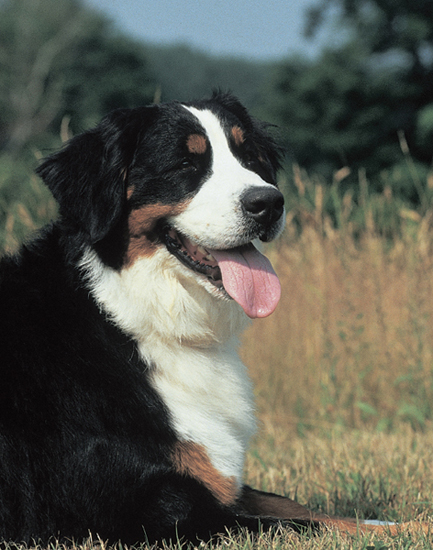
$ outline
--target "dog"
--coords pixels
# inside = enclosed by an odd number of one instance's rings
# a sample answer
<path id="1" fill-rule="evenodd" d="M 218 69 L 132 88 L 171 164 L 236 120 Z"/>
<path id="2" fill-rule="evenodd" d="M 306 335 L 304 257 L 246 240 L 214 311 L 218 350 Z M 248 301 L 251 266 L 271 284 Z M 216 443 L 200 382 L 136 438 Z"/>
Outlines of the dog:
<path id="1" fill-rule="evenodd" d="M 105 540 L 128 543 L 179 540 L 198 542 L 240 527 L 255 532 L 275 526 L 298 529 L 331 521 L 286 498 L 257 491 L 242 484 L 242 472 L 248 442 L 255 429 L 253 392 L 247 371 L 237 355 L 238 337 L 250 318 L 265 317 L 275 309 L 280 295 L 279 281 L 271 265 L 252 242 L 272 242 L 284 228 L 284 199 L 276 184 L 281 154 L 266 126 L 252 118 L 240 102 L 230 94 L 216 93 L 209 99 L 183 104 L 176 102 L 115 111 L 104 118 L 98 126 L 71 139 L 65 147 L 42 162 L 37 171 L 58 202 L 59 217 L 16 254 L 4 257 L 0 265 L 1 356 L 0 370 L 0 538 L 7 541 L 84 540 L 91 532 Z M 357 523 L 331 520 L 352 530 Z"/>

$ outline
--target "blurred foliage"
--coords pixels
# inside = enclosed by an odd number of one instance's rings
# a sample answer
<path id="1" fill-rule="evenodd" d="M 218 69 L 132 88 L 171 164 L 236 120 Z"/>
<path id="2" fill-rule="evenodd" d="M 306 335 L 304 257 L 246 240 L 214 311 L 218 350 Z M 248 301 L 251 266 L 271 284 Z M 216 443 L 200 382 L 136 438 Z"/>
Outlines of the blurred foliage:
<path id="1" fill-rule="evenodd" d="M 78 130 L 98 120 L 104 113 L 117 107 L 138 105 L 149 101 L 153 98 L 154 87 L 147 65 L 147 60 L 143 46 L 118 33 L 105 18 L 86 8 L 77 0 L 3 0 L 0 4 L 0 149 L 17 156 L 30 145 L 45 145 L 50 143 L 52 134 L 58 135 L 61 123 L 65 116 L 72 120 L 73 130 Z"/>
<path id="2" fill-rule="evenodd" d="M 294 187 L 292 165 L 301 166 L 327 190 L 327 196 L 350 197 L 355 210 L 363 211 L 358 176 L 364 170 L 371 193 L 382 197 L 391 196 L 399 213 L 403 205 L 423 216 L 430 206 L 431 189 L 428 185 L 433 153 L 433 8 L 430 0 L 319 0 L 307 13 L 307 34 L 313 35 L 323 25 L 334 30 L 334 47 L 323 51 L 317 58 L 289 57 L 278 62 L 256 62 L 240 58 L 216 58 L 183 44 L 158 46 L 140 42 L 126 36 L 102 14 L 91 9 L 81 0 L 0 0 L 0 238 L 5 245 L 6 226 L 19 194 L 23 205 L 34 218 L 34 226 L 44 223 L 51 207 L 38 208 L 33 201 L 49 199 L 45 191 L 33 192 L 38 183 L 31 175 L 39 158 L 60 145 L 65 139 L 93 125 L 107 112 L 118 107 L 130 107 L 155 101 L 188 100 L 210 94 L 213 88 L 230 89 L 258 116 L 278 125 L 280 139 L 287 152 L 286 194 L 289 201 Z M 391 216 L 393 209 L 387 207 L 380 216 L 385 227 L 398 229 L 401 216 Z M 329 199 L 324 203 L 332 219 L 337 222 L 336 201 Z M 343 179 L 338 179 L 342 169 L 347 172 Z"/>
<path id="3" fill-rule="evenodd" d="M 166 101 L 173 100 L 186 101 L 208 96 L 212 89 L 232 90 L 249 109 L 256 111 L 265 103 L 264 89 L 261 84 L 268 80 L 271 72 L 271 65 L 265 62 L 251 61 L 243 59 L 213 57 L 185 44 L 178 44 L 170 46 L 147 46 L 147 51 L 150 63 L 150 67 L 161 91 L 161 100 Z"/>
<path id="4" fill-rule="evenodd" d="M 275 100 L 272 105 L 273 119 L 283 119 L 286 138 L 290 144 L 294 158 L 302 165 L 328 174 L 344 165 L 366 168 L 370 176 L 377 175 L 384 168 L 388 168 L 401 159 L 399 132 L 403 134 L 414 159 L 424 164 L 431 164 L 433 152 L 433 6 L 430 0 L 321 0 L 308 11 L 307 35 L 312 36 L 332 16 L 337 46 L 325 52 L 316 60 L 308 62 L 287 60 L 281 66 L 274 83 Z"/>
<path id="5" fill-rule="evenodd" d="M 366 166 L 374 172 L 399 160 L 401 154 L 396 133 L 404 126 L 404 114 L 399 115 L 395 107 L 399 102 L 399 87 L 389 90 L 389 83 L 383 77 L 374 79 L 362 53 L 355 45 L 351 44 L 338 50 L 326 51 L 317 61 L 289 60 L 282 64 L 276 76 L 273 89 L 274 101 L 270 108 L 273 120 L 280 122 L 284 136 L 289 145 L 292 158 L 305 167 L 329 177 L 336 170 L 344 166 Z"/>
<path id="6" fill-rule="evenodd" d="M 340 14 L 340 22 L 350 26 L 354 29 L 358 41 L 367 45 L 372 52 L 385 52 L 396 49 L 404 51 L 413 58 L 414 64 L 419 67 L 412 66 L 412 70 L 424 70 L 420 65 L 427 49 L 431 49 L 431 45 L 433 38 L 432 15 L 432 5 L 430 0 L 321 0 L 308 9 L 306 34 L 311 37 L 324 21 L 327 11 L 336 6 Z"/>
<path id="7" fill-rule="evenodd" d="M 0 157 L 0 256 L 3 251 L 10 252 L 16 250 L 19 245 L 30 234 L 43 225 L 47 223 L 56 216 L 57 210 L 55 202 L 49 191 L 32 172 L 35 159 L 30 155 L 21 158 L 18 163 L 11 155 L 3 153 Z"/>

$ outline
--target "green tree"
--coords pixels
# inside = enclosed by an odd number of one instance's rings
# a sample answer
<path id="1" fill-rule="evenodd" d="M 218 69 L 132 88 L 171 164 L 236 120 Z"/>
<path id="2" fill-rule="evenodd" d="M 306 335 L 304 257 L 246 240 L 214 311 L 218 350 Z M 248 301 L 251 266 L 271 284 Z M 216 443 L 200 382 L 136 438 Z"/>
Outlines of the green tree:
<path id="1" fill-rule="evenodd" d="M 302 166 L 322 173 L 328 178 L 334 170 L 344 166 L 356 167 L 361 165 L 374 173 L 397 162 L 401 157 L 398 135 L 399 130 L 407 130 L 413 112 L 400 105 L 407 96 L 399 75 L 391 71 L 384 71 L 380 74 L 372 69 L 364 52 L 359 50 L 356 44 L 350 44 L 335 50 L 328 50 L 316 61 L 311 62 L 290 60 L 280 66 L 273 85 L 272 119 L 281 125 L 292 156 Z"/>
<path id="2" fill-rule="evenodd" d="M 382 53 L 397 49 L 411 57 L 409 71 L 425 74 L 431 71 L 425 63 L 428 58 L 432 62 L 433 48 L 433 5 L 431 0 L 320 0 L 318 4 L 310 8 L 307 13 L 306 36 L 312 36 L 325 21 L 327 15 L 332 7 L 336 7 L 339 11 L 340 22 L 351 27 L 356 34 L 357 41 L 364 43 L 373 53 Z"/>
<path id="3" fill-rule="evenodd" d="M 17 154 L 27 144 L 48 131 L 58 130 L 60 122 L 65 115 L 71 116 L 73 125 L 80 127 L 92 122 L 112 108 L 148 102 L 152 98 L 154 86 L 149 75 L 144 47 L 120 35 L 104 17 L 88 9 L 78 0 L 2 0 L 0 6 L 0 149 Z"/>
<path id="4" fill-rule="evenodd" d="M 98 122 L 103 115 L 117 108 L 134 107 L 152 102 L 157 88 L 156 82 L 149 65 L 149 61 L 144 44 L 132 40 L 125 36 L 112 31 L 105 20 L 100 20 L 95 23 L 96 28 L 77 44 L 76 53 L 65 76 L 64 101 L 64 112 L 71 120 L 73 124 L 73 130 L 79 131 Z"/>
<path id="5" fill-rule="evenodd" d="M 426 117 L 424 113 L 425 107 L 429 112 L 433 105 L 433 3 L 429 0 L 320 0 L 319 4 L 308 11 L 306 32 L 310 37 L 323 24 L 332 7 L 336 7 L 340 14 L 340 23 L 352 30 L 354 38 L 369 54 L 370 60 L 381 68 L 393 66 L 398 68 L 399 81 L 395 83 L 400 87 L 405 104 L 396 112 L 404 121 L 407 137 L 417 157 L 427 162 L 431 162 L 432 156 L 431 142 L 425 141 L 423 132 L 419 126 L 421 117 L 421 124 L 425 130 Z"/>
<path id="6" fill-rule="evenodd" d="M 342 166 L 347 164 L 356 173 L 357 166 L 366 168 L 370 176 L 377 176 L 382 170 L 392 167 L 403 160 L 399 137 L 404 136 L 415 160 L 427 165 L 431 163 L 433 151 L 431 139 L 433 132 L 432 102 L 433 93 L 433 5 L 430 0 L 321 0 L 320 4 L 310 11 L 308 31 L 309 35 L 322 24 L 328 9 L 334 4 L 339 8 L 339 28 L 343 29 L 336 47 L 326 50 L 315 60 L 289 59 L 280 65 L 272 84 L 270 107 L 273 119 L 283 127 L 283 133 L 291 151 L 292 158 L 307 168 L 318 170 L 328 176 Z M 413 198 L 413 190 L 407 190 L 407 198 Z M 379 186 L 380 177 L 374 179 Z"/>
<path id="7" fill-rule="evenodd" d="M 152 101 L 155 87 L 149 68 L 145 47 L 120 34 L 103 16 L 90 10 L 79 0 L 0 0 L 0 249 L 12 249 L 32 230 L 51 219 L 55 212 L 55 206 L 49 192 L 32 173 L 37 161 L 34 151 L 51 149 L 59 144 L 61 132 L 62 138 L 93 125 L 107 112 L 117 107 L 134 106 Z"/>
<path id="8" fill-rule="evenodd" d="M 148 45 L 147 50 L 151 69 L 160 87 L 162 100 L 173 100 L 186 101 L 210 95 L 211 91 L 216 88 L 233 91 L 251 110 L 257 110 L 264 102 L 262 83 L 268 79 L 270 74 L 270 63 L 264 62 L 252 61 L 240 58 L 217 57 L 203 52 L 184 44 L 178 44 L 167 46 Z"/>

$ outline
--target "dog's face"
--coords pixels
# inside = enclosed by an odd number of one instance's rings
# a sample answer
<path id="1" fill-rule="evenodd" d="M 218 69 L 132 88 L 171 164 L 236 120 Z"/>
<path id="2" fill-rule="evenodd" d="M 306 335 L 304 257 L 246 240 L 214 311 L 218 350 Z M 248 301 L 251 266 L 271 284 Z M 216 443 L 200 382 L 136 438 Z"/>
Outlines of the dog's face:
<path id="1" fill-rule="evenodd" d="M 105 264 L 117 270 L 125 270 L 142 260 L 163 253 L 177 259 L 178 267 L 218 298 L 233 297 L 250 317 L 265 316 L 273 310 L 279 297 L 278 281 L 269 263 L 252 245 L 253 240 L 271 241 L 281 232 L 284 222 L 284 200 L 276 185 L 278 154 L 276 147 L 261 125 L 253 121 L 238 101 L 229 96 L 215 95 L 212 99 L 187 105 L 172 103 L 126 111 L 118 111 L 109 116 L 94 130 L 77 137 L 62 151 L 46 161 L 39 171 L 59 202 L 61 215 L 68 230 L 81 235 L 96 251 Z"/>

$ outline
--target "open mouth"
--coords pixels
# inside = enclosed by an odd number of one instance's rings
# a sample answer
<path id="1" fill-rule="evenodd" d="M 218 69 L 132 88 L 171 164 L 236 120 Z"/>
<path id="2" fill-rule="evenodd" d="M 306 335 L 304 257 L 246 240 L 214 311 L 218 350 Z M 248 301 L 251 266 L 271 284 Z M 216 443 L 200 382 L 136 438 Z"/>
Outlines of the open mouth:
<path id="1" fill-rule="evenodd" d="M 217 261 L 213 256 L 210 251 L 185 237 L 171 227 L 167 227 L 165 231 L 165 244 L 168 250 L 187 267 L 200 274 L 205 276 L 212 284 L 218 288 L 223 289 L 222 274 Z"/>
<path id="2" fill-rule="evenodd" d="M 172 254 L 184 265 L 193 271 L 206 278 L 225 295 L 229 296 L 239 304 L 250 318 L 265 317 L 271 314 L 277 306 L 281 293 L 280 283 L 269 260 L 255 248 L 252 243 L 229 249 L 209 249 L 194 242 L 183 235 L 170 226 L 166 226 L 162 234 L 167 250 Z"/>

